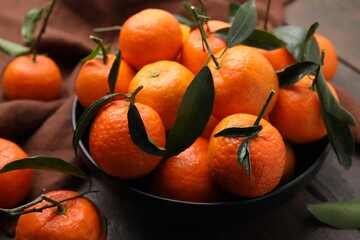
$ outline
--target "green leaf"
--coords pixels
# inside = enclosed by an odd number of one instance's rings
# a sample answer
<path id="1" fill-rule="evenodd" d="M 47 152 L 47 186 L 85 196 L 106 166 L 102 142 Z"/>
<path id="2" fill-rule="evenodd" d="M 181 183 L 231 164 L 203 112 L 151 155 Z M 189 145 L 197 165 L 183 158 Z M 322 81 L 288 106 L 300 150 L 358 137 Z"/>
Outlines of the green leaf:
<path id="1" fill-rule="evenodd" d="M 91 53 L 82 59 L 80 60 L 84 62 L 86 61 L 90 61 L 89 60 L 93 59 L 99 55 L 101 48 L 100 50 L 100 46 L 97 46 L 97 47 L 93 49 Z"/>
<path id="2" fill-rule="evenodd" d="M 121 94 L 117 93 L 113 93 L 105 96 L 99 99 L 92 104 L 87 108 L 85 110 L 82 114 L 77 122 L 76 127 L 74 131 L 72 142 L 72 146 L 76 154 L 77 150 L 78 144 L 83 135 L 92 119 L 96 116 L 97 112 L 106 104 L 112 101 L 113 101 L 113 99 Z"/>
<path id="3" fill-rule="evenodd" d="M 198 137 L 202 134 L 211 115 L 213 106 L 215 93 L 214 92 L 214 85 L 212 75 L 210 69 L 205 65 L 194 78 L 188 87 L 181 101 L 174 124 L 168 134 L 166 145 L 167 152 L 163 159 L 167 159 L 180 153 L 192 145 Z"/>
<path id="4" fill-rule="evenodd" d="M 190 2 L 186 1 L 184 1 L 183 4 L 184 10 L 187 16 L 189 16 L 191 20 L 196 21 L 196 19 L 194 15 L 193 10 L 195 8 L 197 10 Z"/>
<path id="5" fill-rule="evenodd" d="M 234 20 L 229 30 L 229 31 L 226 44 L 227 48 L 229 48 L 238 44 L 242 42 L 250 36 L 254 30 L 256 26 L 257 20 L 257 11 L 255 3 L 255 0 L 248 0 L 243 4 L 239 7 L 235 15 Z"/>
<path id="6" fill-rule="evenodd" d="M 305 62 L 298 62 L 283 69 L 276 72 L 278 77 L 280 86 L 281 88 L 285 88 L 290 86 L 294 84 L 299 80 L 305 76 L 309 74 L 314 74 L 319 65 L 313 62 L 307 61 L 303 61 Z"/>
<path id="7" fill-rule="evenodd" d="M 165 153 L 165 149 L 157 146 L 154 142 L 148 135 L 146 131 L 145 127 L 138 110 L 133 102 L 130 102 L 130 103 L 127 116 L 128 118 L 128 126 L 130 134 L 131 137 L 134 143 L 143 151 L 152 155 L 159 156 L 163 156 Z"/>
<path id="8" fill-rule="evenodd" d="M 114 93 L 119 71 L 121 62 L 121 58 L 122 54 L 121 50 L 119 50 L 114 61 L 109 73 L 108 80 L 109 87 L 110 89 L 110 93 Z"/>
<path id="9" fill-rule="evenodd" d="M 325 79 L 323 75 L 321 69 L 319 74 L 316 80 L 316 88 L 319 98 L 323 116 L 325 123 L 330 143 L 336 154 L 339 162 L 343 167 L 347 169 L 351 167 L 352 161 L 352 155 L 355 148 L 355 144 L 349 126 L 349 124 L 356 126 L 355 120 L 351 114 L 345 109 L 344 109 L 331 93 L 328 87 Z"/>
<path id="10" fill-rule="evenodd" d="M 282 40 L 273 34 L 267 31 L 255 29 L 249 37 L 242 42 L 242 44 L 249 46 L 263 49 L 268 50 L 272 50 L 285 47 L 287 46 L 287 43 Z"/>
<path id="11" fill-rule="evenodd" d="M 315 32 L 319 25 L 318 23 L 313 23 L 315 24 L 312 24 L 307 32 L 304 43 L 303 44 L 301 56 L 302 56 L 301 59 L 303 61 L 309 61 L 318 62 L 320 55 L 319 47 L 318 46 L 316 41 L 313 36 Z"/>
<path id="12" fill-rule="evenodd" d="M 260 125 L 252 125 L 254 126 L 242 127 L 232 127 L 226 128 L 214 134 L 214 137 L 219 137 L 221 136 L 234 138 L 249 137 L 255 136 L 262 130 L 262 126 Z"/>
<path id="13" fill-rule="evenodd" d="M 360 200 L 350 200 L 352 201 L 336 202 L 330 202 L 315 204 L 310 204 L 306 207 L 312 215 L 320 221 L 326 224 L 336 228 L 345 229 L 360 229 Z"/>
<path id="14" fill-rule="evenodd" d="M 36 7 L 27 12 L 23 20 L 22 25 L 21 31 L 22 37 L 25 42 L 31 42 L 33 39 L 33 37 L 37 23 L 41 18 L 44 11 L 44 7 Z"/>
<path id="15" fill-rule="evenodd" d="M 278 27 L 273 30 L 273 34 L 287 43 L 287 48 L 289 51 L 297 61 L 301 61 L 302 59 L 302 51 L 305 39 L 307 34 L 307 30 L 304 28 L 298 26 L 290 25 L 284 25 L 286 26 L 282 26 Z"/>
<path id="16" fill-rule="evenodd" d="M 13 42 L 0 38 L 0 50 L 5 53 L 9 55 L 14 57 L 26 54 L 30 52 L 30 48 Z"/>
<path id="17" fill-rule="evenodd" d="M 249 137 L 242 141 L 237 150 L 237 156 L 238 166 L 241 167 L 242 167 L 243 163 L 246 171 L 246 172 L 250 178 L 250 183 L 252 183 L 252 170 L 251 166 L 250 149 L 249 147 L 250 143 L 251 137 Z"/>
<path id="18" fill-rule="evenodd" d="M 25 158 L 15 161 L 9 163 L 4 166 L 0 171 L 2 173 L 15 170 L 26 169 L 38 169 L 54 171 L 69 174 L 81 178 L 85 180 L 90 181 L 90 177 L 78 167 L 64 160 L 57 158 L 45 156 L 35 156 L 33 157 Z"/>
<path id="19" fill-rule="evenodd" d="M 176 14 L 174 14 L 175 18 L 177 19 L 179 23 L 184 24 L 188 26 L 190 26 L 190 28 L 195 28 L 197 26 L 196 22 L 193 21 L 187 18 L 186 18 L 183 16 Z"/>

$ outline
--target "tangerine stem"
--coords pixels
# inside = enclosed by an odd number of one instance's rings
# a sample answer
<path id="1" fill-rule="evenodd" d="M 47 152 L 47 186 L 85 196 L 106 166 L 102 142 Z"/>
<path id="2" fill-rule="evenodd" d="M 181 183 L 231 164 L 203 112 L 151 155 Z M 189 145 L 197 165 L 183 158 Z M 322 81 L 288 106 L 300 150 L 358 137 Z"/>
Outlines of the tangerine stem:
<path id="1" fill-rule="evenodd" d="M 107 63 L 108 58 L 104 45 L 102 44 L 103 40 L 100 38 L 93 35 L 90 35 L 90 39 L 94 41 L 96 43 L 97 43 L 100 48 L 102 52 L 103 58 L 103 64 L 106 65 Z"/>
<path id="2" fill-rule="evenodd" d="M 195 17 L 196 21 L 200 31 L 203 43 L 205 44 L 206 48 L 207 49 L 209 54 L 214 62 L 216 66 L 216 68 L 220 68 L 220 65 L 210 47 L 207 41 L 206 40 L 206 33 L 204 31 L 203 26 L 200 21 L 199 18 L 198 14 L 194 6 L 191 7 L 191 8 Z"/>
<path id="3" fill-rule="evenodd" d="M 38 51 L 37 52 L 38 45 L 40 41 L 42 36 L 45 32 L 48 21 L 48 20 L 53 9 L 57 0 L 53 0 L 50 5 L 49 9 L 46 15 L 42 26 L 37 38 L 35 40 L 32 44 L 31 47 L 31 51 L 33 54 L 33 59 L 32 57 L 33 62 L 36 62 L 36 58 Z"/>
<path id="4" fill-rule="evenodd" d="M 129 100 L 131 103 L 135 103 L 135 98 L 137 94 L 143 87 L 143 85 L 141 85 L 137 87 L 131 94 L 127 94 L 127 96 L 126 96 Z"/>
<path id="5" fill-rule="evenodd" d="M 273 91 L 272 89 L 264 104 L 258 116 L 253 125 L 259 125 L 260 121 L 262 118 L 264 114 L 266 109 L 270 102 L 272 98 L 275 93 L 274 89 Z"/>
<path id="6" fill-rule="evenodd" d="M 119 25 L 115 25 L 115 26 L 108 27 L 98 28 L 94 28 L 93 31 L 97 33 L 102 32 L 117 31 L 121 30 L 122 28 L 123 27 Z"/>

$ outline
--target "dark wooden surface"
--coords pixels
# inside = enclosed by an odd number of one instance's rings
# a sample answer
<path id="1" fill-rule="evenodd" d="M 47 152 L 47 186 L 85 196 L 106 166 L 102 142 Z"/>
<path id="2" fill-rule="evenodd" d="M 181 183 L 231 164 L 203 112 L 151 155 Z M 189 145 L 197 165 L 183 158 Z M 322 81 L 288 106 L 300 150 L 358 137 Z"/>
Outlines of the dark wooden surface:
<path id="1" fill-rule="evenodd" d="M 280 240 L 284 239 L 319 240 L 323 239 L 332 240 L 344 239 L 349 240 L 360 239 L 360 232 L 356 230 L 340 230 L 329 227 L 319 222 L 309 214 L 306 208 L 307 204 L 329 201 L 360 199 L 360 159 L 359 146 L 353 157 L 353 166 L 348 170 L 343 169 L 338 163 L 335 153 L 331 150 L 320 171 L 307 187 L 302 190 L 291 200 L 280 207 L 241 223 L 207 224 L 193 224 L 186 222 L 176 222 L 160 220 L 145 216 L 132 210 L 126 203 L 122 202 L 105 189 L 99 194 L 88 195 L 94 202 L 102 206 L 104 213 L 108 219 L 109 239 L 143 240 L 164 239 L 243 239 Z M 307 27 L 316 21 L 320 23 L 319 32 L 329 37 L 334 43 L 339 53 L 340 65 L 333 81 L 347 88 L 360 102 L 360 27 L 360 1 L 354 0 L 339 1 L 335 0 L 297 0 L 287 5 L 286 12 L 286 23 Z M 94 181 L 95 188 L 101 188 L 99 182 Z M 0 232 L 0 239 L 5 239 Z"/>

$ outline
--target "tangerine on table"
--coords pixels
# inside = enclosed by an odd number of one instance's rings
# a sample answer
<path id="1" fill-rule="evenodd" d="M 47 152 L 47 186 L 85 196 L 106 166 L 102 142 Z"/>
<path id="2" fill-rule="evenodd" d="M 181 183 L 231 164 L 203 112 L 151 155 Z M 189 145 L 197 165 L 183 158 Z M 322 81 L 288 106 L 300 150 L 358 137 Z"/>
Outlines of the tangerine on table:
<path id="1" fill-rule="evenodd" d="M 211 176 L 209 170 L 206 158 L 207 158 L 208 141 L 205 139 L 200 137 L 188 148 L 179 154 L 168 159 L 164 162 L 160 163 L 155 172 L 152 184 L 152 190 L 153 194 L 163 197 L 178 200 L 196 202 L 216 202 L 221 197 L 221 189 L 216 185 Z"/>
<path id="2" fill-rule="evenodd" d="M 143 88 L 136 96 L 136 101 L 148 105 L 158 112 L 164 124 L 166 131 L 170 130 L 175 120 L 177 111 L 183 96 L 187 88 L 194 77 L 194 74 L 184 66 L 177 62 L 165 60 L 161 60 L 153 63 L 147 64 L 139 70 L 131 81 L 129 87 L 128 92 L 132 92 L 142 84 Z"/>
<path id="3" fill-rule="evenodd" d="M 89 137 L 89 149 L 91 155 L 101 170 L 112 176 L 127 179 L 132 179 L 144 176 L 150 173 L 161 161 L 162 157 L 152 155 L 145 152 L 136 146 L 131 137 L 129 132 L 127 114 L 129 106 L 129 102 L 122 100 L 116 100 L 104 106 L 95 119 L 91 127 Z M 160 117 L 157 112 L 150 107 L 140 103 L 135 103 L 143 121 L 148 135 L 154 141 L 157 146 L 164 147 L 166 139 L 165 130 Z"/>
<path id="4" fill-rule="evenodd" d="M 141 11 L 133 15 L 125 21 L 120 32 L 119 43 L 123 58 L 134 68 L 138 70 L 145 65 L 160 60 L 174 60 L 181 48 L 182 44 L 182 34 L 179 22 L 177 20 L 171 13 L 161 9 L 154 9 L 150 8 Z"/>
<path id="5" fill-rule="evenodd" d="M 7 172 L 0 174 L 0 208 L 11 208 L 17 206 L 29 193 L 31 191 L 33 179 L 33 170 L 29 169 L 24 169 L 22 170 L 18 170 Z M 9 163 L 23 158 L 27 158 L 28 156 L 21 147 L 16 144 L 16 143 L 6 139 L 0 137 L 0 169 Z"/>
<path id="6" fill-rule="evenodd" d="M 78 74 L 76 82 L 75 89 L 78 99 L 81 105 L 86 108 L 87 107 L 100 98 L 104 96 L 110 92 L 108 81 L 109 72 L 115 60 L 116 56 L 109 53 L 107 63 L 105 65 L 102 58 L 95 58 L 91 60 L 85 62 L 82 66 Z M 118 93 L 127 93 L 128 87 L 131 80 L 135 74 L 134 70 L 126 61 L 122 59 L 120 65 L 120 67 L 114 91 Z"/>
<path id="7" fill-rule="evenodd" d="M 279 85 L 276 73 L 269 62 L 257 49 L 242 45 L 237 45 L 228 49 L 222 54 L 224 50 L 220 50 L 217 55 L 220 67 L 217 67 L 214 61 L 210 60 L 209 65 L 214 81 L 215 93 L 215 98 L 213 110 L 213 115 L 220 119 L 235 113 L 248 113 L 256 115 L 259 114 L 264 102 L 267 98 L 270 91 L 274 90 L 275 93 L 264 114 L 265 116 L 271 111 L 275 104 L 278 93 Z"/>
<path id="8" fill-rule="evenodd" d="M 306 143 L 310 143 L 319 140 L 327 135 L 327 132 L 321 110 L 319 98 L 317 92 L 309 88 L 313 85 L 313 80 L 311 76 L 307 75 L 291 86 L 279 90 L 279 95 L 277 100 L 275 106 L 269 116 L 270 117 L 270 121 L 279 131 L 285 139 L 293 143 L 297 143 L 301 144 Z M 327 83 L 331 92 L 337 98 L 335 91 L 331 84 Z"/>
<path id="9" fill-rule="evenodd" d="M 21 215 L 16 226 L 16 240 L 30 240 L 47 239 L 58 240 L 62 239 L 73 240 L 105 240 L 105 235 L 100 216 L 97 209 L 91 201 L 83 197 L 79 197 L 61 203 L 66 212 L 60 214 L 55 207 L 45 209 L 41 212 L 35 212 Z M 63 190 L 58 190 L 44 194 L 48 197 L 54 200 L 59 201 L 77 196 L 79 194 L 75 191 Z M 28 209 L 42 207 L 46 204 L 49 205 L 49 202 L 43 201 Z"/>
<path id="10" fill-rule="evenodd" d="M 44 55 L 36 55 L 36 61 L 33 61 L 33 55 L 24 55 L 16 57 L 5 67 L 2 83 L 5 95 L 9 100 L 22 99 L 42 100 L 45 101 L 54 100 L 60 96 L 62 85 L 62 77 L 60 69 L 52 59 Z"/>
<path id="11" fill-rule="evenodd" d="M 322 69 L 325 79 L 330 80 L 334 77 L 335 74 L 337 69 L 338 61 L 337 53 L 335 47 L 331 41 L 328 38 L 321 34 L 315 32 L 314 37 L 318 44 L 320 52 L 324 49 L 325 51 L 324 62 L 324 66 L 323 64 Z"/>
<path id="12" fill-rule="evenodd" d="M 214 180 L 226 191 L 233 194 L 244 197 L 255 197 L 263 195 L 273 190 L 278 184 L 283 174 L 285 162 L 285 147 L 283 139 L 281 135 L 274 126 L 267 121 L 263 119 L 259 122 L 262 128 L 257 137 L 252 138 L 249 145 L 252 171 L 252 184 L 247 173 L 244 166 L 239 167 L 237 159 L 237 150 L 244 138 L 216 137 L 212 136 L 209 141 L 208 154 L 208 162 L 210 171 Z M 244 127 L 253 125 L 257 117 L 251 114 L 238 113 L 226 117 L 219 122 L 213 133 L 216 133 L 226 128 L 233 127 Z"/>
<path id="13" fill-rule="evenodd" d="M 195 74 L 197 74 L 201 68 L 205 65 L 208 58 L 209 54 L 202 40 L 201 34 L 199 28 L 197 28 L 192 30 L 187 38 L 184 42 L 181 53 L 181 63 L 185 66 Z M 216 53 L 217 52 L 222 49 L 226 46 L 226 41 L 216 36 L 214 32 L 220 29 L 230 27 L 230 24 L 226 22 L 218 20 L 209 20 L 204 26 L 204 30 L 206 33 L 206 40 L 212 52 Z"/>

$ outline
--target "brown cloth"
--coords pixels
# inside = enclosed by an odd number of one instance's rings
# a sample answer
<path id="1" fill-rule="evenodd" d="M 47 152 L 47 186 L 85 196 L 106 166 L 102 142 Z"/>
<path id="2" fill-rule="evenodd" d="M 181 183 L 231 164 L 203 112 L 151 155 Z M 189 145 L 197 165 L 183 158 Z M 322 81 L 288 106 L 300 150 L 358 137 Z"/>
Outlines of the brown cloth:
<path id="1" fill-rule="evenodd" d="M 75 156 L 71 143 L 73 131 L 71 123 L 71 111 L 75 94 L 74 85 L 79 68 L 81 64 L 80 59 L 87 55 L 94 44 L 89 38 L 94 28 L 121 25 L 130 15 L 144 8 L 162 8 L 178 14 L 184 15 L 182 1 L 118 0 L 58 0 L 50 17 L 47 28 L 39 47 L 39 53 L 46 53 L 57 62 L 61 69 L 63 76 L 63 87 L 60 99 L 48 102 L 28 100 L 20 100 L 8 101 L 0 87 L 0 137 L 15 141 L 31 156 L 44 155 L 61 158 L 75 164 L 81 162 Z M 34 7 L 49 3 L 51 0 L 0 0 L 0 37 L 12 41 L 22 44 L 20 31 L 23 18 L 27 11 Z M 27 200 L 32 199 L 47 191 L 69 187 L 74 187 L 74 182 L 72 178 L 63 174 L 45 171 L 37 171 L 32 192 Z M 210 17 L 217 19 L 226 20 L 229 1 L 223 0 L 204 0 Z M 284 4 L 289 0 L 274 0 L 270 10 L 269 27 L 280 25 L 284 23 Z M 339 96 L 344 105 L 359 119 L 359 105 L 343 88 L 339 90 Z M 0 218 L 0 228 L 10 236 L 14 234 L 16 219 Z M 113 50 L 117 48 L 118 32 L 108 32 L 97 35 L 113 45 Z M 266 0 L 258 0 L 257 5 L 259 12 L 260 22 L 266 10 Z M 0 70 L 1 73 L 11 58 L 0 51 Z M 360 134 L 356 133 L 356 139 L 360 143 Z"/>

